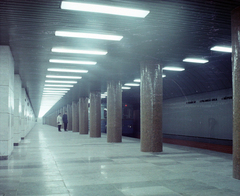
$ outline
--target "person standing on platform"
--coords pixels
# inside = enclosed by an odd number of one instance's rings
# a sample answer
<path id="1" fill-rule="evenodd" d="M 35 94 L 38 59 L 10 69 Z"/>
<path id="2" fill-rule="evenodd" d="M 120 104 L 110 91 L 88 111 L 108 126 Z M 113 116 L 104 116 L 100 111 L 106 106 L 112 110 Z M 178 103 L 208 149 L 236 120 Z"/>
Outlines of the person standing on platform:
<path id="1" fill-rule="evenodd" d="M 57 119 L 58 131 L 61 132 L 61 126 L 63 122 L 62 120 L 61 113 L 59 113 L 59 116 L 58 114 Z"/>
<path id="2" fill-rule="evenodd" d="M 66 111 L 62 118 L 64 125 L 64 130 L 67 131 L 67 127 L 68 121 L 67 117 L 67 113 Z"/>

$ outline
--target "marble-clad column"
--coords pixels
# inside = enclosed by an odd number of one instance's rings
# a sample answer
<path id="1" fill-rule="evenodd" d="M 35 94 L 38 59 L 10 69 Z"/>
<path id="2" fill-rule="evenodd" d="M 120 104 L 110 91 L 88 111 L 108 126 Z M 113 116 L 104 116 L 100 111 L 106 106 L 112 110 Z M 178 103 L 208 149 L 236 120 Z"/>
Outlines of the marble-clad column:
<path id="1" fill-rule="evenodd" d="M 140 92 L 141 126 L 141 151 L 146 152 L 162 152 L 162 73 L 161 66 L 151 61 L 146 61 L 141 63 L 141 83 Z"/>
<path id="2" fill-rule="evenodd" d="M 68 130 L 72 130 L 72 106 L 69 104 L 67 104 L 67 109 L 68 123 Z"/>
<path id="3" fill-rule="evenodd" d="M 0 160 L 5 159 L 9 159 L 7 158 L 11 155 L 13 148 L 13 135 L 14 111 L 14 62 L 9 46 L 0 46 L 0 117 L 1 121 L 0 126 Z"/>
<path id="4" fill-rule="evenodd" d="M 90 93 L 90 137 L 101 137 L 101 93 L 99 91 L 95 91 Z"/>
<path id="5" fill-rule="evenodd" d="M 122 87 L 120 81 L 119 81 L 112 80 L 108 82 L 107 89 L 107 142 L 122 142 Z"/>
<path id="6" fill-rule="evenodd" d="M 17 74 L 15 74 L 14 77 L 14 146 L 18 146 L 21 140 L 21 130 L 22 106 L 21 100 L 22 96 L 21 97 L 22 91 L 22 83 L 19 75 Z"/>
<path id="7" fill-rule="evenodd" d="M 79 100 L 79 133 L 82 134 L 88 134 L 88 98 L 86 97 L 80 97 Z"/>
<path id="8" fill-rule="evenodd" d="M 75 132 L 79 132 L 79 122 L 78 107 L 78 103 L 76 101 L 72 101 L 72 131 Z"/>
<path id="9" fill-rule="evenodd" d="M 232 71 L 233 91 L 233 177 L 240 180 L 240 45 L 239 47 L 240 39 L 240 7 L 236 8 L 238 9 L 233 10 L 232 15 L 232 46 Z"/>

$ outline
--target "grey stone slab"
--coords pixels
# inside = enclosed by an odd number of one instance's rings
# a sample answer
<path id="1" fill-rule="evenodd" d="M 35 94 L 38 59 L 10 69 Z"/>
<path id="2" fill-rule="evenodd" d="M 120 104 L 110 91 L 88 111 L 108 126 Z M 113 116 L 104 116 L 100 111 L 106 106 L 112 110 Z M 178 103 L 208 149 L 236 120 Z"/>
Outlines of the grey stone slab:
<path id="1" fill-rule="evenodd" d="M 19 187 L 17 190 L 17 194 L 20 195 L 41 195 L 58 194 L 64 194 L 68 193 L 68 192 L 63 182 L 64 181 L 49 181 L 45 182 L 23 182 L 19 183 Z"/>
<path id="2" fill-rule="evenodd" d="M 195 190 L 189 191 L 184 193 L 185 196 L 201 196 L 205 195 L 214 196 L 239 196 L 240 194 L 240 192 L 233 191 L 228 189 L 209 189 L 207 190 Z"/>
<path id="3" fill-rule="evenodd" d="M 17 196 L 17 190 L 9 190 L 2 192 L 0 190 L 0 196 Z"/>
<path id="4" fill-rule="evenodd" d="M 145 195 L 154 196 L 182 196 L 179 193 L 175 192 L 170 189 L 167 188 L 163 186 L 152 186 L 147 187 L 143 187 L 133 188 L 129 188 L 121 189 L 121 193 L 122 192 L 127 196 L 133 196 L 131 195 L 138 196 L 147 196 Z"/>
<path id="5" fill-rule="evenodd" d="M 74 196 L 108 196 L 124 196 L 124 195 L 121 191 L 117 190 L 114 186 L 110 185 L 106 184 L 108 185 L 100 184 L 102 185 L 98 185 L 80 186 L 70 187 L 69 190 L 71 195 Z"/>
<path id="6" fill-rule="evenodd" d="M 144 153 L 140 151 L 140 144 L 139 140 L 133 138 L 133 140 L 123 137 L 123 143 L 109 144 L 106 143 L 106 134 L 102 134 L 101 138 L 90 138 L 89 135 L 82 135 L 70 132 L 61 134 L 57 132 L 55 127 L 37 125 L 24 140 L 24 144 L 14 148 L 13 155 L 9 160 L 4 161 L 0 161 L 0 185 L 7 194 L 26 196 L 50 196 L 57 195 L 62 196 L 71 195 L 121 195 L 130 195 L 134 192 L 137 196 L 145 192 L 149 195 L 180 196 L 178 195 L 191 196 L 206 195 L 212 196 L 216 195 L 239 196 L 240 181 L 236 180 L 232 178 L 232 156 L 224 153 L 215 152 L 199 149 L 168 144 L 164 146 L 162 153 Z M 40 139 L 38 135 L 45 135 Z"/>
<path id="7" fill-rule="evenodd" d="M 142 182 L 131 182 L 125 183 L 127 182 L 121 183 L 113 183 L 112 185 L 116 188 L 120 190 L 122 189 L 131 188 L 147 187 L 159 186 L 159 184 L 153 181 L 144 181 Z"/>

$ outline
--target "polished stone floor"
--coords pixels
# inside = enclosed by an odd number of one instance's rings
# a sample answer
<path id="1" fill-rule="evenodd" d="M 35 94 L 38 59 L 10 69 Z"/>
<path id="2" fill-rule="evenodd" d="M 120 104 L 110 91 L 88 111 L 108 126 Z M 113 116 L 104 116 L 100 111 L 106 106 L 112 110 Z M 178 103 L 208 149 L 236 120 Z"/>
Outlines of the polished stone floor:
<path id="1" fill-rule="evenodd" d="M 107 143 L 105 134 L 100 138 L 90 138 L 89 135 L 79 135 L 79 133 L 67 132 L 58 132 L 56 127 L 37 124 L 25 139 L 21 142 L 19 146 L 15 147 L 12 155 L 9 160 L 0 161 L 0 195 L 11 196 L 15 195 L 28 196 L 135 196 L 239 196 L 240 194 L 240 181 L 232 178 L 232 155 L 213 151 L 169 144 L 164 144 L 163 153 L 148 153 L 140 152 L 140 144 L 138 139 L 124 137 L 122 143 Z"/>

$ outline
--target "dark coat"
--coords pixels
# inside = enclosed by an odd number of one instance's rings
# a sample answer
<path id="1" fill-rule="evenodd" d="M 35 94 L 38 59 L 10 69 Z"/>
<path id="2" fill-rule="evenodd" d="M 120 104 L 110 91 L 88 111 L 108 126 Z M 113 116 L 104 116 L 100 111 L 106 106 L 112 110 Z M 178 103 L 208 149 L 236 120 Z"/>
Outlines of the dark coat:
<path id="1" fill-rule="evenodd" d="M 64 123 L 68 123 L 67 114 L 64 114 L 62 118 L 63 122 Z"/>

